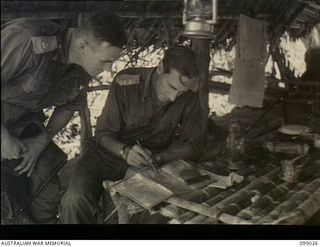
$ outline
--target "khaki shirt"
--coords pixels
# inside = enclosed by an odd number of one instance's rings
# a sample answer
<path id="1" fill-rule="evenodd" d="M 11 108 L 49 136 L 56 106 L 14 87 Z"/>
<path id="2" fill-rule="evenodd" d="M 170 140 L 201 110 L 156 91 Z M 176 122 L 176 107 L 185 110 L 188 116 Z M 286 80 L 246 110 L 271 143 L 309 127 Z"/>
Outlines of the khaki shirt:
<path id="1" fill-rule="evenodd" d="M 104 108 L 101 115 L 97 121 L 96 136 L 102 136 L 111 132 L 116 133 L 121 141 L 127 144 L 134 145 L 138 139 L 141 144 L 156 153 L 168 149 L 176 139 L 182 145 L 190 145 L 195 155 L 203 149 L 203 137 L 200 118 L 200 106 L 197 94 L 190 91 L 180 95 L 175 101 L 159 107 L 158 101 L 151 85 L 152 75 L 156 68 L 136 68 L 122 71 L 115 78 L 113 82 Z"/>
<path id="2" fill-rule="evenodd" d="M 86 98 L 86 90 L 90 77 L 81 67 L 75 64 L 66 64 L 66 56 L 72 30 L 64 30 L 59 26 L 47 20 L 35 18 L 20 18 L 6 23 L 2 26 L 1 33 L 1 109 L 2 123 L 9 125 L 16 122 L 31 113 L 40 112 L 45 108 L 54 106 L 61 107 L 74 111 L 81 109 L 84 105 Z"/>

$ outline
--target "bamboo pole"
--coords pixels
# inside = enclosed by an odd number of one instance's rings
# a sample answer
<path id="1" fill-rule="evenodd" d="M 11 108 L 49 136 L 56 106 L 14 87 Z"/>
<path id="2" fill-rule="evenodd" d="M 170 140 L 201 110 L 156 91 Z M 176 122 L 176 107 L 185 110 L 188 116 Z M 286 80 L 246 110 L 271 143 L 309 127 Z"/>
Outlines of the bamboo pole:
<path id="1" fill-rule="evenodd" d="M 235 193 L 236 191 L 240 190 L 248 185 L 248 181 L 245 181 L 240 184 L 238 184 L 227 190 L 216 189 L 212 192 L 209 190 L 203 190 L 208 192 L 207 198 L 208 198 L 205 202 L 201 203 L 202 205 L 207 206 L 212 206 Z M 171 224 L 183 224 L 189 220 L 196 217 L 197 215 L 198 214 L 190 211 L 185 211 L 185 212 L 181 214 L 168 222 Z M 248 176 L 254 172 L 257 177 L 261 176 L 266 173 L 270 171 L 270 168 L 266 167 L 266 168 L 257 172 L 249 168 L 244 170 L 243 169 L 242 175 L 244 176 Z M 217 220 L 213 220 L 211 217 L 206 220 L 211 222 L 209 223 L 216 223 Z M 277 167 L 273 165 L 271 169 Z M 192 199 L 192 196 L 191 198 L 188 199 Z"/>
<path id="2" fill-rule="evenodd" d="M 261 197 L 253 204 L 248 207 L 243 209 L 239 212 L 237 216 L 244 219 L 248 220 L 256 215 L 266 207 L 273 203 L 274 202 L 280 197 L 285 195 L 285 193 L 289 191 L 293 186 L 293 184 L 290 185 L 292 186 L 288 186 L 288 183 L 284 182 L 272 190 L 267 194 L 266 194 Z"/>
<path id="3" fill-rule="evenodd" d="M 278 198 L 277 201 L 271 201 L 271 198 L 268 199 L 270 199 L 270 203 L 269 205 L 258 212 L 249 220 L 256 223 L 259 221 L 267 215 L 273 210 L 280 204 L 284 202 L 289 199 L 292 195 L 293 194 L 300 190 L 307 185 L 305 184 L 307 183 L 298 183 L 291 189 L 286 192 L 283 196 Z"/>
<path id="4" fill-rule="evenodd" d="M 159 211 L 160 214 L 168 218 L 174 218 L 178 216 L 181 210 L 180 208 L 174 205 L 170 204 L 166 206 L 161 208 Z"/>
<path id="5" fill-rule="evenodd" d="M 197 214 L 194 212 L 190 211 L 186 211 L 186 212 L 182 214 L 177 217 L 174 218 L 169 221 L 169 224 L 182 224 L 186 221 L 192 217 L 193 217 Z"/>
<path id="6" fill-rule="evenodd" d="M 224 213 L 219 216 L 219 220 L 227 224 L 253 224 L 252 222 L 248 221 L 236 216 L 225 213 Z"/>
<path id="7" fill-rule="evenodd" d="M 312 194 L 316 191 L 317 191 L 320 186 L 320 178 L 314 180 L 306 186 L 301 190 L 292 195 L 291 200 L 288 200 L 282 203 L 272 211 L 268 214 L 268 216 L 262 219 L 257 223 L 265 223 L 269 224 L 276 223 L 280 220 L 283 213 L 287 213 L 292 211 L 301 204 L 305 202 L 309 197 Z M 304 208 L 304 211 L 307 211 L 309 209 Z"/>
<path id="8" fill-rule="evenodd" d="M 117 208 L 118 218 L 118 223 L 121 224 L 128 224 L 130 220 L 129 212 L 128 211 L 128 207 L 124 200 L 125 200 L 122 196 L 117 193 L 117 191 L 112 188 L 110 190 L 110 194 L 113 202 L 116 208 Z"/>
<path id="9" fill-rule="evenodd" d="M 272 223 L 277 224 L 284 224 L 288 225 L 299 224 L 303 224 L 311 218 L 320 208 L 320 189 L 317 189 L 314 193 L 309 196 L 309 198 L 298 207 L 292 211 L 287 215 L 281 218 L 274 222 Z"/>
<path id="10" fill-rule="evenodd" d="M 212 207 L 213 211 L 217 212 L 216 216 L 220 216 L 218 215 L 223 212 L 224 207 L 225 207 L 231 203 L 235 202 L 243 197 L 248 195 L 249 191 L 253 189 L 259 184 L 262 182 L 267 181 L 272 177 L 279 172 L 279 167 L 272 169 L 271 171 L 264 175 L 258 178 L 254 181 L 245 187 L 233 194 L 231 196 L 224 199 Z M 198 215 L 184 223 L 189 224 L 191 224 L 200 223 L 205 221 L 206 217 L 202 215 Z"/>
<path id="11" fill-rule="evenodd" d="M 180 207 L 193 211 L 202 215 L 207 216 L 211 218 L 216 218 L 217 216 L 218 211 L 215 210 L 207 206 L 189 201 L 176 197 L 172 197 L 167 200 L 167 202 L 168 202 L 179 207 Z"/>

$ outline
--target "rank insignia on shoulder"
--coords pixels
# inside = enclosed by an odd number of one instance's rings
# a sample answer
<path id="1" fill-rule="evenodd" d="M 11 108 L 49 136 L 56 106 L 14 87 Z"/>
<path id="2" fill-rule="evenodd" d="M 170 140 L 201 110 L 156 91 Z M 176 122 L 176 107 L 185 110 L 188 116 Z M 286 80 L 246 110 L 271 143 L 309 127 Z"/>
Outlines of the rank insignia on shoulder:
<path id="1" fill-rule="evenodd" d="M 115 80 L 119 85 L 123 86 L 132 85 L 136 85 L 140 83 L 140 75 L 136 74 L 121 74 L 117 76 Z"/>
<path id="2" fill-rule="evenodd" d="M 32 40 L 33 46 L 33 50 L 35 54 L 40 54 L 49 52 L 54 50 L 58 48 L 58 44 L 56 36 L 35 36 L 31 38 Z"/>

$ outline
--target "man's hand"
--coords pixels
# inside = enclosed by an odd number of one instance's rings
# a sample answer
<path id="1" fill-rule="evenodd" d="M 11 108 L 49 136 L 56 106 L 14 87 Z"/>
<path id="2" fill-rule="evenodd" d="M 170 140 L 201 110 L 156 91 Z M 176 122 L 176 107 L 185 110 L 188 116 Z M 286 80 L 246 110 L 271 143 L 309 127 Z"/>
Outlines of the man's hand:
<path id="1" fill-rule="evenodd" d="M 26 150 L 26 148 L 23 142 L 17 138 L 13 136 L 8 135 L 5 137 L 2 136 L 1 141 L 1 159 L 10 159 L 8 160 L 14 159 L 18 159 L 20 158 L 22 153 Z"/>
<path id="2" fill-rule="evenodd" d="M 129 165 L 139 168 L 150 164 L 154 161 L 152 159 L 152 155 L 151 151 L 138 145 L 135 145 L 131 147 L 127 147 L 124 153 L 124 158 L 127 162 Z"/>
<path id="3" fill-rule="evenodd" d="M 30 177 L 34 170 L 36 162 L 42 152 L 48 144 L 50 140 L 50 139 L 47 134 L 42 134 L 33 138 L 29 138 L 24 140 L 24 143 L 26 147 L 26 151 L 21 155 L 22 159 L 21 163 L 17 166 L 14 170 L 18 172 L 20 175 L 26 172 L 28 172 L 27 176 Z"/>

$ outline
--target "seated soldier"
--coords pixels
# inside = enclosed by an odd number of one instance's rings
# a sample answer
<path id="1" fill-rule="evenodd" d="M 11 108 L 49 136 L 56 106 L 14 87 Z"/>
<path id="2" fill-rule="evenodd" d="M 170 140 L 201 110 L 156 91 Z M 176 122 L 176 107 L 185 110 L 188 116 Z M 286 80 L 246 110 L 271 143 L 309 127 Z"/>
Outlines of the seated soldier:
<path id="1" fill-rule="evenodd" d="M 121 71 L 115 78 L 110 89 L 106 104 L 97 122 L 96 135 L 96 141 L 89 144 L 86 152 L 75 167 L 69 186 L 62 200 L 62 211 L 60 217 L 61 223 L 97 223 L 97 215 L 99 211 L 98 202 L 103 191 L 102 182 L 106 180 L 116 181 L 124 177 L 129 166 L 139 168 L 150 165 L 155 160 L 159 165 L 178 158 L 196 161 L 200 156 L 203 150 L 203 140 L 204 136 L 201 127 L 200 105 L 197 92 L 198 88 L 198 77 L 196 56 L 193 50 L 185 47 L 174 47 L 166 50 L 163 59 L 156 68 L 134 68 Z"/>
<path id="2" fill-rule="evenodd" d="M 320 63 L 320 48 L 319 46 L 317 47 L 309 48 L 305 55 L 306 69 L 306 70 L 301 77 L 302 80 L 309 81 L 318 81 L 320 85 L 320 69 L 319 71 Z"/>
<path id="3" fill-rule="evenodd" d="M 51 140 L 69 121 L 76 110 L 82 109 L 86 102 L 86 89 L 91 78 L 106 69 L 110 69 L 110 65 L 119 57 L 126 40 L 125 33 L 117 16 L 101 12 L 90 15 L 82 21 L 78 27 L 65 30 L 60 26 L 50 21 L 38 18 L 21 18 L 10 21 L 2 25 L 1 34 L 1 155 L 1 177 L 5 179 L 1 184 L 1 188 L 10 187 L 11 194 L 21 193 L 31 198 L 46 179 L 50 177 L 58 157 L 54 157 L 53 153 L 41 160 L 43 152 L 55 146 Z M 35 198 L 27 209 L 29 217 L 33 223 L 51 223 L 55 222 L 60 200 L 58 177 L 54 176 L 43 191 Z M 44 126 L 45 117 L 43 113 L 43 109 L 55 106 L 55 109 L 47 125 Z M 9 184 L 13 180 L 26 181 L 29 187 L 25 185 L 18 188 Z M 61 158 L 66 160 L 66 155 L 60 150 Z M 9 201 L 1 196 L 1 203 Z"/>
<path id="4" fill-rule="evenodd" d="M 296 87 L 296 93 L 287 104 L 287 124 L 297 124 L 306 125 L 314 129 L 314 131 L 320 131 L 320 123 L 319 119 L 320 111 L 320 102 L 319 98 L 320 88 L 320 47 L 312 47 L 305 53 L 306 71 L 302 75 L 300 79 L 308 83 L 308 82 L 315 83 L 313 86 L 307 85 L 300 85 Z M 306 98 L 305 102 L 298 102 L 299 98 Z"/>

